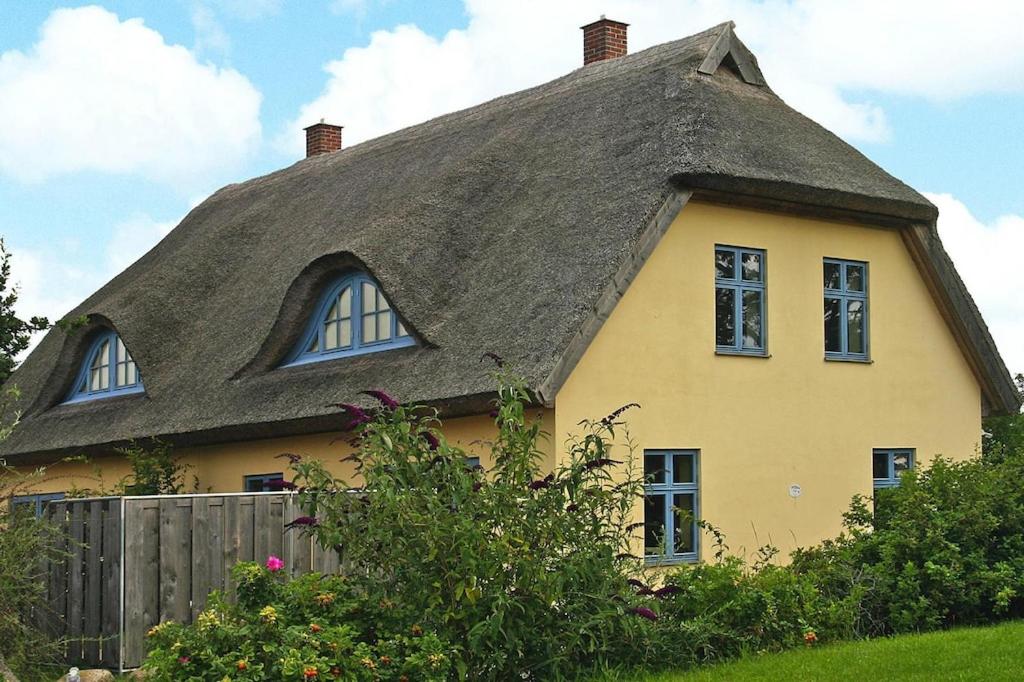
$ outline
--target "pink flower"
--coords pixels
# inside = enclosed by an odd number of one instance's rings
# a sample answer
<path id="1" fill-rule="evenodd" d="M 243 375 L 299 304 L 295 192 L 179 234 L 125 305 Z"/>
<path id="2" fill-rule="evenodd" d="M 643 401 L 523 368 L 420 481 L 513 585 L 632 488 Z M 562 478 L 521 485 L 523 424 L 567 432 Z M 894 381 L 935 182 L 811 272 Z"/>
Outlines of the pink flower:
<path id="1" fill-rule="evenodd" d="M 267 558 L 266 565 L 265 563 L 267 569 L 272 572 L 276 572 L 282 570 L 285 564 L 284 564 L 283 560 L 276 556 L 271 555 Z"/>
<path id="2" fill-rule="evenodd" d="M 190 663 L 190 658 L 187 656 L 182 656 L 178 658 L 178 660 L 179 664 L 184 665 L 188 665 L 186 664 Z"/>

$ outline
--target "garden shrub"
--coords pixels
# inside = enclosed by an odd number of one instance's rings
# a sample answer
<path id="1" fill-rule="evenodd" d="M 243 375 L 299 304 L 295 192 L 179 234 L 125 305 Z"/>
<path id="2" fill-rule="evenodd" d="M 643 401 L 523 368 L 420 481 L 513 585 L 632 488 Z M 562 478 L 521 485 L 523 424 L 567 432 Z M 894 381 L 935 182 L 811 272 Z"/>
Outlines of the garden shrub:
<path id="1" fill-rule="evenodd" d="M 392 617 L 386 604 L 370 610 L 344 577 L 310 573 L 289 581 L 282 569 L 284 563 L 271 556 L 267 567 L 252 563 L 239 563 L 231 571 L 237 586 L 237 603 L 231 605 L 219 594 L 212 595 L 207 607 L 190 626 L 165 621 L 148 632 L 150 647 L 144 667 L 149 681 L 275 680 L 411 681 L 438 682 L 449 679 L 453 660 L 450 648 L 435 635 L 414 625 L 399 631 L 391 627 L 404 619 Z"/>

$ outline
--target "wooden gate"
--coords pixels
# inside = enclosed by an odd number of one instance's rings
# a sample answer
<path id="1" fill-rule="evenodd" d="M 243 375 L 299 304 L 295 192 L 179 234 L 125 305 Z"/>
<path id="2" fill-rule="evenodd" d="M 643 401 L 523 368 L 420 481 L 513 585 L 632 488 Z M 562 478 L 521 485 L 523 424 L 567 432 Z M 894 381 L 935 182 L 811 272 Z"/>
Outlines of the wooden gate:
<path id="1" fill-rule="evenodd" d="M 331 573 L 339 571 L 338 554 L 321 550 L 305 532 L 286 529 L 284 525 L 301 514 L 294 493 L 265 493 L 180 495 L 82 499 L 49 503 L 45 513 L 52 522 L 63 527 L 69 539 L 65 558 L 46 565 L 48 609 L 40 609 L 40 623 L 50 635 L 67 639 L 66 661 L 70 665 L 106 667 L 121 670 L 139 667 L 145 655 L 145 631 L 166 619 L 188 624 L 204 608 L 210 591 L 219 590 L 232 599 L 234 590 L 229 570 L 237 561 L 264 561 L 271 554 L 281 557 L 292 576 L 312 571 Z"/>

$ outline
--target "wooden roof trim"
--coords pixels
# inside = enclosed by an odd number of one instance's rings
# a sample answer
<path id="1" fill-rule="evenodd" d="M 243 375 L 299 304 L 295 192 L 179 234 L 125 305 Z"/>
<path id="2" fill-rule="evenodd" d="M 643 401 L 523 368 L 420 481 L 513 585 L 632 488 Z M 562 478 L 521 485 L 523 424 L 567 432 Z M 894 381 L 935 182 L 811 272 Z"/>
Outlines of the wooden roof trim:
<path id="1" fill-rule="evenodd" d="M 707 53 L 704 59 L 698 68 L 698 72 L 708 75 L 713 75 L 728 57 L 736 68 L 738 74 L 746 83 L 757 86 L 765 86 L 766 82 L 762 73 L 757 64 L 756 58 L 734 33 L 735 23 L 730 21 L 724 24 L 721 32 Z"/>

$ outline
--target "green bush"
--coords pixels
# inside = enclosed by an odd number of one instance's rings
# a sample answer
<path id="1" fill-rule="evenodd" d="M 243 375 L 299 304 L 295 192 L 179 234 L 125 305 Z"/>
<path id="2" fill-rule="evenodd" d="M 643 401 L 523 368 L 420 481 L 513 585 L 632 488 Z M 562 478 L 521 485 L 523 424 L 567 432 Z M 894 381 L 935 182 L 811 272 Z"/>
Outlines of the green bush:
<path id="1" fill-rule="evenodd" d="M 368 610 L 365 599 L 355 594 L 350 583 L 342 576 L 323 576 L 314 572 L 289 581 L 282 571 L 273 572 L 255 563 L 240 563 L 231 571 L 237 586 L 237 604 L 230 604 L 216 593 L 192 626 L 165 621 L 148 632 L 150 647 L 144 667 L 148 674 L 146 680 L 163 681 L 279 680 L 410 681 L 438 682 L 449 679 L 453 660 L 451 648 L 434 635 L 415 625 L 400 631 L 390 627 L 403 619 L 394 617 L 385 603 Z"/>
<path id="2" fill-rule="evenodd" d="M 494 415 L 498 435 L 490 447 L 494 467 L 487 472 L 467 466 L 466 453 L 443 440 L 435 417 L 425 410 L 400 406 L 383 394 L 371 392 L 382 404 L 372 415 L 353 405 L 342 406 L 358 426 L 356 460 L 363 480 L 357 485 L 333 477 L 320 462 L 298 461 L 293 465 L 310 528 L 322 547 L 339 550 L 354 582 L 370 603 L 387 602 L 400 604 L 407 623 L 418 622 L 455 646 L 458 674 L 472 680 L 547 679 L 576 676 L 581 670 L 617 664 L 642 648 L 649 597 L 640 597 L 627 582 L 640 569 L 639 559 L 629 555 L 633 515 L 644 484 L 628 456 L 622 461 L 611 458 L 618 414 L 585 426 L 585 436 L 571 444 L 564 463 L 542 470 L 539 423 L 526 417 L 530 397 L 521 381 L 504 374 Z"/>
<path id="3" fill-rule="evenodd" d="M 825 599 L 854 605 L 853 635 L 870 636 L 992 622 L 1024 615 L 1024 453 L 1013 453 L 996 463 L 980 459 L 957 462 L 938 457 L 927 469 L 905 473 L 900 487 L 877 492 L 873 516 L 865 498 L 856 498 L 845 516 L 845 532 L 839 537 L 793 555 L 793 571 L 815 583 Z"/>

